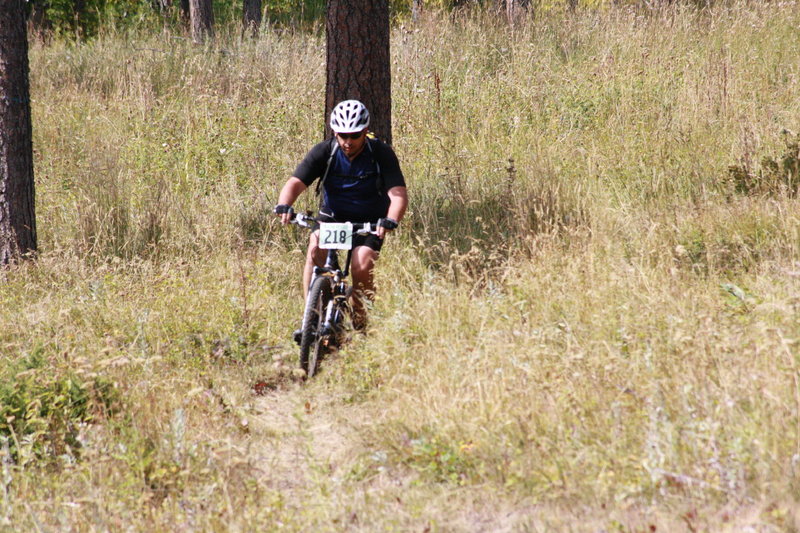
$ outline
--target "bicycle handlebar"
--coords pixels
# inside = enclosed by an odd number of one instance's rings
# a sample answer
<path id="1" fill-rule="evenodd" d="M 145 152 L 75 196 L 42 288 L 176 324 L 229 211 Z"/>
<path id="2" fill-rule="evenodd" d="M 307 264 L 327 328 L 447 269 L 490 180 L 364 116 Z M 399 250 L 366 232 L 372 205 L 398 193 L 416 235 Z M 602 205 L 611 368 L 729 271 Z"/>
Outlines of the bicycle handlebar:
<path id="1" fill-rule="evenodd" d="M 317 220 L 310 212 L 305 214 L 296 212 L 291 212 L 291 216 L 290 223 L 313 230 Z M 360 235 L 377 234 L 377 224 L 367 223 L 353 223 L 353 235 Z"/>

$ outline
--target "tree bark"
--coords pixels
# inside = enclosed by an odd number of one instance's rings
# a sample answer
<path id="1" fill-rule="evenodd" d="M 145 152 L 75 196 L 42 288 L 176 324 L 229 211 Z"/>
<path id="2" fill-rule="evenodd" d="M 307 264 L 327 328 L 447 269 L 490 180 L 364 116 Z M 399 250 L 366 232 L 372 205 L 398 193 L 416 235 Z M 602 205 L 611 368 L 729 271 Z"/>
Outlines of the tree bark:
<path id="1" fill-rule="evenodd" d="M 190 0 L 191 33 L 193 41 L 197 44 L 203 43 L 207 39 L 213 38 L 213 27 L 214 21 L 213 17 L 212 4 L 211 0 Z"/>
<path id="2" fill-rule="evenodd" d="M 258 36 L 258 35 L 262 20 L 261 4 L 261 0 L 243 0 L 243 28 L 245 33 L 249 33 L 254 38 Z"/>
<path id="3" fill-rule="evenodd" d="M 354 99 L 361 101 L 371 113 L 370 130 L 387 143 L 391 143 L 391 87 L 389 29 L 389 12 L 387 0 L 328 0 L 326 26 L 327 44 L 327 74 L 325 108 L 325 136 L 330 136 L 329 116 L 334 106 L 342 100 Z"/>
<path id="4" fill-rule="evenodd" d="M 37 243 L 35 219 L 34 182 L 28 56 L 25 11 L 23 0 L 0 0 L 0 63 L 0 265 L 6 265 L 22 256 L 28 256 L 37 250 Z"/>

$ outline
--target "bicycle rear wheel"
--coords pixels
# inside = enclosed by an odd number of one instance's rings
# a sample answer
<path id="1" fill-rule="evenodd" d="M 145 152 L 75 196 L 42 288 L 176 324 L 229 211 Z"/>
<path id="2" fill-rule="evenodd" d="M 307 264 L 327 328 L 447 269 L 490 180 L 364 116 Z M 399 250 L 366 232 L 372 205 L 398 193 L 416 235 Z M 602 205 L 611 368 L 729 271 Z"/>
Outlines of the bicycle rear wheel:
<path id="1" fill-rule="evenodd" d="M 303 321 L 303 327 L 300 345 L 300 367 L 305 371 L 308 378 L 312 378 L 316 371 L 326 337 L 322 331 L 325 319 L 325 312 L 332 295 L 331 285 L 328 277 L 317 277 L 312 283 L 309 289 Z"/>

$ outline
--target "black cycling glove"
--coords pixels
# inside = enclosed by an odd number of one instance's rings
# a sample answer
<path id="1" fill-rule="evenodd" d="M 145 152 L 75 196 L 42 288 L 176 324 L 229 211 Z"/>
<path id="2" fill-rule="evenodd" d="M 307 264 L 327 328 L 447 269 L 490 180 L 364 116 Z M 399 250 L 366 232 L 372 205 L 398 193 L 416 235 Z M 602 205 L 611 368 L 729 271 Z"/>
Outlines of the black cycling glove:
<path id="1" fill-rule="evenodd" d="M 292 207 L 286 204 L 277 204 L 274 209 L 274 213 L 280 215 L 288 213 L 290 214 L 294 212 Z"/>
<path id="2" fill-rule="evenodd" d="M 386 217 L 387 218 L 380 218 L 376 225 L 384 228 L 388 230 L 393 230 L 397 228 L 399 224 L 395 219 L 390 218 Z"/>

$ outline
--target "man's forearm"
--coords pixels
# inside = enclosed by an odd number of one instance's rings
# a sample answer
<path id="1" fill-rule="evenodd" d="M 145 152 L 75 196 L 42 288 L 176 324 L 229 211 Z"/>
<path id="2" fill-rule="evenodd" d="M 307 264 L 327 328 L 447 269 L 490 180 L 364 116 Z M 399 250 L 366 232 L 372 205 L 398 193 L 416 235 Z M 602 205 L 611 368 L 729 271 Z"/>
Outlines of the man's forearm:
<path id="1" fill-rule="evenodd" d="M 390 202 L 387 214 L 387 217 L 393 219 L 398 222 L 400 222 L 404 216 L 408 205 L 408 201 L 406 189 L 405 187 L 394 187 L 388 191 Z"/>
<path id="2" fill-rule="evenodd" d="M 295 177 L 291 177 L 283 187 L 279 195 L 278 204 L 293 205 L 296 200 L 307 187 L 302 181 Z"/>

